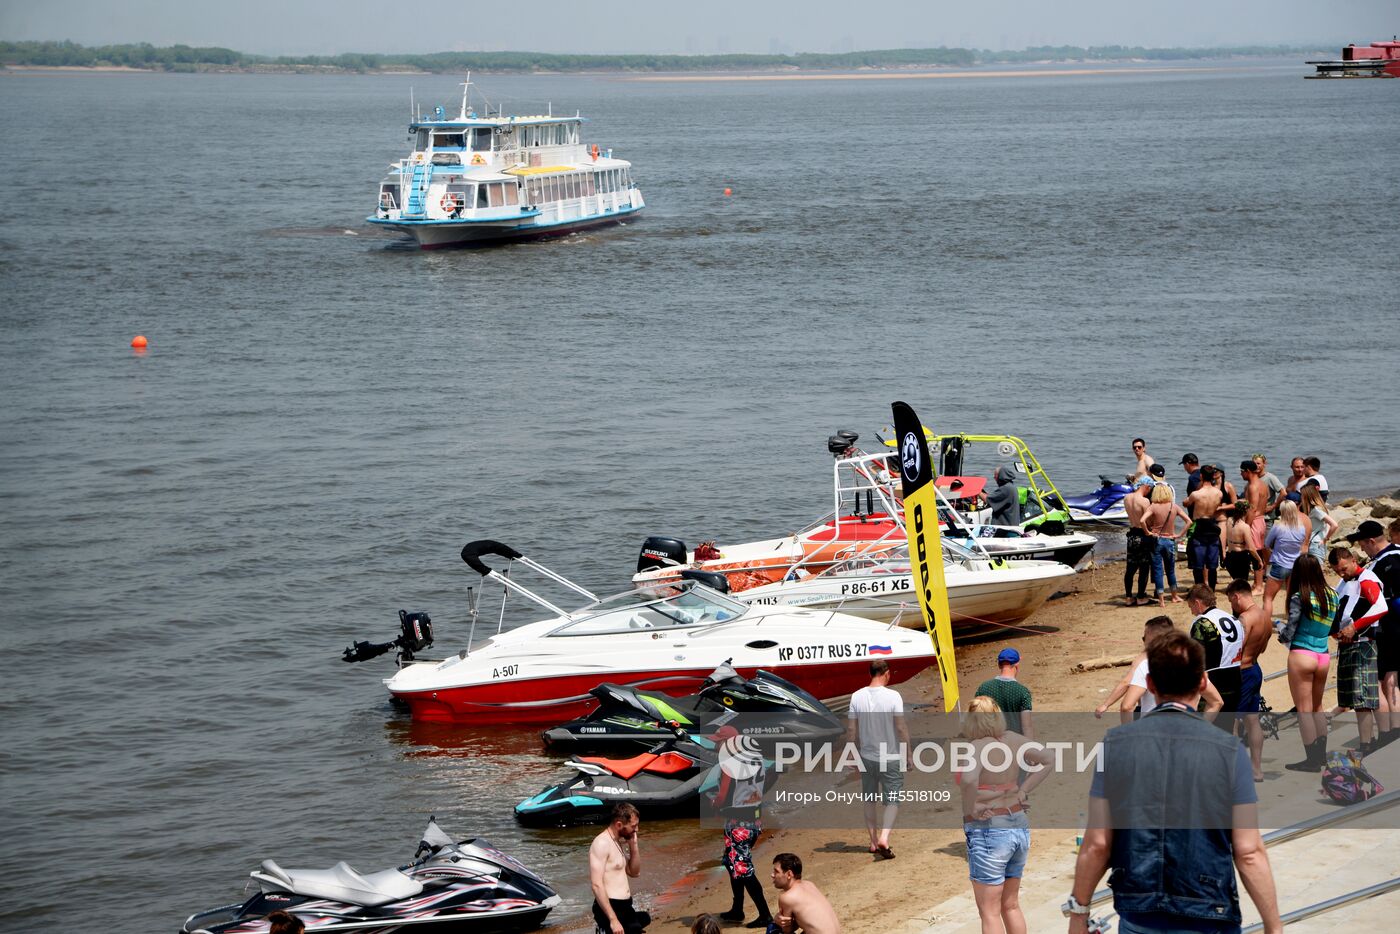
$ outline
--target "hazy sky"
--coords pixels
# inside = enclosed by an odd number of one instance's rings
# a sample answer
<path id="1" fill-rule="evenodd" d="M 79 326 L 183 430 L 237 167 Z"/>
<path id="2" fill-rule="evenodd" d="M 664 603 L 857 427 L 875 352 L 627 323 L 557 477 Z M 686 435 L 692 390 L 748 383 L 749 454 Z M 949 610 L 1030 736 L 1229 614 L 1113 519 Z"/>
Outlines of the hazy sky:
<path id="1" fill-rule="evenodd" d="M 404 52 L 505 49 L 559 52 L 671 52 L 678 53 L 836 51 L 945 45 L 997 49 L 1042 45 L 1220 46 L 1253 44 L 1332 45 L 1389 38 L 1400 25 L 1398 0 L 920 0 L 709 0 L 704 3 L 664 1 L 615 3 L 544 0 L 499 4 L 454 0 L 425 3 L 396 3 L 372 0 L 0 0 L 0 39 L 70 39 L 86 45 L 148 41 L 158 45 L 210 45 L 263 54 L 333 54 L 347 51 Z"/>

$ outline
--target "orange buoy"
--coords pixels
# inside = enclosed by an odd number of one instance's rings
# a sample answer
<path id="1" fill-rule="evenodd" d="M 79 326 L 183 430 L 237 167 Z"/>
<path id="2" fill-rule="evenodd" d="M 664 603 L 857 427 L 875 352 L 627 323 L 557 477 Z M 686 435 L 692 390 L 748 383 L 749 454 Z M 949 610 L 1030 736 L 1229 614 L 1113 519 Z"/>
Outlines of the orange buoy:
<path id="1" fill-rule="evenodd" d="M 143 335 L 137 334 L 131 341 L 131 347 L 138 349 L 145 349 L 148 343 L 147 338 Z"/>
<path id="2" fill-rule="evenodd" d="M 732 195 L 732 188 L 725 188 L 723 193 L 727 197 Z"/>

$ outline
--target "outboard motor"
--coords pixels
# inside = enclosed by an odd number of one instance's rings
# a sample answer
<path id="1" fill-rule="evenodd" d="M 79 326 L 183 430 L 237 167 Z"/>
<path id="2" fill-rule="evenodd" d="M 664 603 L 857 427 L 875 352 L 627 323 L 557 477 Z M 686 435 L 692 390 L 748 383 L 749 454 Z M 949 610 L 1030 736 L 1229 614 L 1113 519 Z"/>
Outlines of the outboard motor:
<path id="1" fill-rule="evenodd" d="M 940 461 L 939 474 L 944 475 L 961 475 L 963 467 L 963 439 L 959 437 L 947 437 L 940 442 Z"/>
<path id="2" fill-rule="evenodd" d="M 687 547 L 681 539 L 667 537 L 648 537 L 644 542 L 639 555 L 637 567 L 638 573 L 658 568 L 673 567 L 687 563 Z"/>
<path id="3" fill-rule="evenodd" d="M 721 593 L 728 594 L 730 590 L 729 582 L 726 576 L 721 573 L 697 570 L 683 570 L 679 575 L 682 579 L 693 580 Z"/>
<path id="4" fill-rule="evenodd" d="M 431 646 L 433 642 L 432 624 L 428 614 L 419 612 L 411 613 L 399 610 L 401 633 L 394 641 L 383 643 L 372 643 L 368 641 L 358 641 L 352 646 L 344 650 L 342 660 L 348 663 L 366 661 L 377 657 L 396 647 L 400 649 L 400 658 L 405 661 L 413 661 L 415 653 Z"/>
<path id="5" fill-rule="evenodd" d="M 858 432 L 847 429 L 839 430 L 828 438 L 828 450 L 836 459 L 846 456 L 855 445 L 859 438 Z"/>

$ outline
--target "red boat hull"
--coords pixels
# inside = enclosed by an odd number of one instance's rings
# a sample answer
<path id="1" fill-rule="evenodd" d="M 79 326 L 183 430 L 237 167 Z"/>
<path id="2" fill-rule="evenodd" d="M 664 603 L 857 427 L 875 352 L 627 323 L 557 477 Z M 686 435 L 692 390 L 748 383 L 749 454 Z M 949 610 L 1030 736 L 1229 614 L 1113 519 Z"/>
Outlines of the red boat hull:
<path id="1" fill-rule="evenodd" d="M 487 724 L 529 724 L 552 725 L 582 716 L 597 706 L 589 691 L 604 681 L 660 691 L 678 696 L 697 692 L 712 670 L 713 666 L 663 671 L 616 672 L 535 679 L 523 679 L 420 692 L 394 692 L 394 698 L 407 704 L 415 721 Z M 793 682 L 821 700 L 848 695 L 869 683 L 868 657 L 854 661 L 772 666 L 763 669 Z M 888 657 L 892 683 L 900 683 L 936 664 L 933 657 Z M 751 678 L 759 669 L 755 667 L 739 667 L 739 674 Z"/>

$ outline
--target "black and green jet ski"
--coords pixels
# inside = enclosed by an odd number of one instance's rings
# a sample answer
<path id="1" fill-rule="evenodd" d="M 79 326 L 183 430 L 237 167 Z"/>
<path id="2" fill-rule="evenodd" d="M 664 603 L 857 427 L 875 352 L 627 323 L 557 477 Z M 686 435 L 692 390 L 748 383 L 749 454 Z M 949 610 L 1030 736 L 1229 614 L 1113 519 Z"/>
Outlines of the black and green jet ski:
<path id="1" fill-rule="evenodd" d="M 681 729 L 692 735 L 710 735 L 726 724 L 764 744 L 786 741 L 815 743 L 837 738 L 845 726 L 827 707 L 801 687 L 762 669 L 751 678 L 744 678 L 726 662 L 708 676 L 698 694 L 678 697 L 608 682 L 602 683 L 589 692 L 600 704 L 590 714 L 543 732 L 544 745 L 552 752 L 571 754 L 580 752 L 619 753 L 652 747 Z"/>

